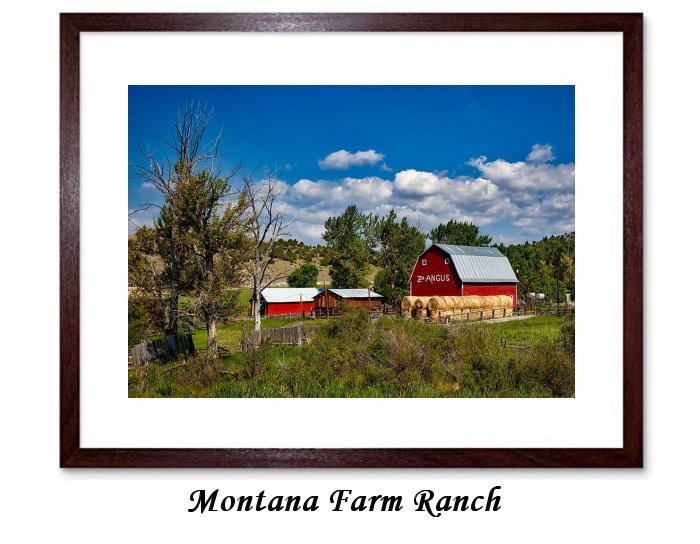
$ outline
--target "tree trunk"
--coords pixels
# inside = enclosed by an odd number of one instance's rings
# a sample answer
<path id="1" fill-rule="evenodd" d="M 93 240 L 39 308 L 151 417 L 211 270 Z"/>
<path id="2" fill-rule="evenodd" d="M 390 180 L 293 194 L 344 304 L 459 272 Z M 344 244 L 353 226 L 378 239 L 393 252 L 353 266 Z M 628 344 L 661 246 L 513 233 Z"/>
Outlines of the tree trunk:
<path id="1" fill-rule="evenodd" d="M 255 288 L 254 297 L 254 305 L 253 303 L 254 311 L 254 319 L 255 323 L 254 330 L 259 332 L 261 329 L 261 315 L 260 308 L 261 300 L 259 288 Z"/>
<path id="2" fill-rule="evenodd" d="M 168 298 L 168 306 L 166 312 L 166 329 L 165 331 L 166 335 L 178 335 L 178 323 L 179 301 L 179 295 L 175 293 Z"/>
<path id="3" fill-rule="evenodd" d="M 166 335 L 178 335 L 179 294 L 177 283 L 171 277 L 169 281 L 169 297 L 167 311 L 167 318 Z M 169 234 L 170 238 L 169 243 L 169 263 L 171 271 L 178 270 L 179 266 L 178 257 L 176 249 L 175 236 L 175 228 L 171 225 Z"/>
<path id="4" fill-rule="evenodd" d="M 214 358 L 218 358 L 218 347 L 216 333 L 216 320 L 212 315 L 208 315 L 206 324 L 207 328 L 207 351 L 209 356 Z"/>
<path id="5" fill-rule="evenodd" d="M 214 358 L 218 358 L 218 350 L 216 334 L 216 303 L 208 302 L 205 306 L 204 313 L 207 330 L 207 348 L 208 356 Z M 207 281 L 210 282 L 213 280 L 214 270 L 214 252 L 207 247 L 206 250 L 206 273 Z"/>

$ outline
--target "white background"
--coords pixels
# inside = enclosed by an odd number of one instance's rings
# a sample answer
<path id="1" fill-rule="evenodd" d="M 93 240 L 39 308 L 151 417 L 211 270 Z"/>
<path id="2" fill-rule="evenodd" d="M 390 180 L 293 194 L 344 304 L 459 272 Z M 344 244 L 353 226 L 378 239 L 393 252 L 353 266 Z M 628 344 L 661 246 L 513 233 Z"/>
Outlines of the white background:
<path id="1" fill-rule="evenodd" d="M 94 34 L 81 36 L 81 446 L 91 447 L 622 447 L 622 39 L 621 34 L 470 33 L 416 34 L 228 34 Z M 112 345 L 126 345 L 127 300 L 119 286 L 127 285 L 127 248 L 123 220 L 127 207 L 128 123 L 127 83 L 132 84 L 457 84 L 564 84 L 576 86 L 576 108 L 577 338 L 576 398 L 568 399 L 128 399 L 125 389 L 124 352 L 104 349 L 107 334 Z M 234 65 L 225 62 L 238 51 L 256 51 Z M 197 66 L 190 74 L 178 71 L 181 64 Z M 601 314 L 598 301 L 608 301 L 608 309 Z M 153 69 L 152 58 L 159 59 L 158 70 Z"/>
<path id="2" fill-rule="evenodd" d="M 676 286 L 691 285 L 697 270 L 695 255 L 696 211 L 699 194 L 696 171 L 698 111 L 694 54 L 700 47 L 696 24 L 700 9 L 688 2 L 599 1 L 579 2 L 403 2 L 359 1 L 331 6 L 331 2 L 256 2 L 174 1 L 111 1 L 100 2 L 102 10 L 181 11 L 281 10 L 420 10 L 526 11 L 645 11 L 646 251 L 646 376 L 646 469 L 640 470 L 249 471 L 61 471 L 58 467 L 58 11 L 87 11 L 98 7 L 87 1 L 8 4 L 3 12 L 2 53 L 2 147 L 5 151 L 2 190 L 3 279 L 2 420 L 0 539 L 14 541 L 134 542 L 164 540 L 171 542 L 254 540 L 322 542 L 478 540 L 493 542 L 691 541 L 697 537 L 697 385 L 700 380 L 695 342 L 697 324 L 690 310 L 683 319 L 683 293 Z M 317 494 L 325 498 L 334 488 L 352 488 L 357 493 L 403 494 L 409 501 L 414 492 L 430 486 L 439 493 L 485 492 L 494 484 L 503 486 L 503 510 L 490 514 L 457 513 L 434 519 L 407 509 L 398 513 L 332 513 L 328 509 L 306 514 L 249 513 L 187 514 L 188 498 L 191 490 L 220 488 L 229 493 Z"/>

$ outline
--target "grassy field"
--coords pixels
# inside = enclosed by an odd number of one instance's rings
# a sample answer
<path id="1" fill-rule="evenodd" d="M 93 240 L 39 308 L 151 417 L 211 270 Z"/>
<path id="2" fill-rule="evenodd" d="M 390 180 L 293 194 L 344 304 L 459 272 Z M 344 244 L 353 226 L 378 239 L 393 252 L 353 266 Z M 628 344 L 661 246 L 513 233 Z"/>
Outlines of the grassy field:
<path id="1" fill-rule="evenodd" d="M 217 325 L 217 340 L 220 346 L 226 347 L 233 353 L 238 350 L 241 341 L 243 328 L 249 331 L 253 329 L 254 322 L 250 319 L 221 324 Z M 295 323 L 303 322 L 298 317 L 288 318 L 280 317 L 262 318 L 261 323 L 262 328 L 272 328 L 281 327 Z M 206 349 L 207 341 L 207 335 L 206 331 L 201 329 L 193 331 L 193 339 L 196 349 L 201 350 Z M 312 320 L 308 319 L 303 321 L 304 325 L 308 327 L 313 327 L 321 324 L 321 320 Z"/>
<path id="2" fill-rule="evenodd" d="M 537 316 L 532 318 L 489 324 L 488 326 L 494 328 L 499 339 L 504 340 L 509 343 L 514 343 L 531 345 L 545 340 L 550 341 L 556 341 L 559 337 L 561 328 L 564 318 L 560 317 L 544 316 Z"/>
<path id="3" fill-rule="evenodd" d="M 259 374 L 250 375 L 251 355 L 239 352 L 242 326 L 251 327 L 251 322 L 221 324 L 219 328 L 218 342 L 232 351 L 230 356 L 212 362 L 201 355 L 182 366 L 178 361 L 164 365 L 152 365 L 129 371 L 129 395 L 133 397 L 499 397 L 569 397 L 574 395 L 574 368 L 573 353 L 561 339 L 561 330 L 566 318 L 537 316 L 531 319 L 491 324 L 466 323 L 442 326 L 386 317 L 370 324 L 365 313 L 352 313 L 332 320 L 306 320 L 305 326 L 321 327 L 313 342 L 302 347 L 260 346 L 255 355 Z M 284 326 L 299 319 L 272 318 L 262 320 L 263 327 Z M 202 350 L 206 344 L 205 331 L 194 331 L 195 346 Z M 525 346 L 530 349 L 508 349 L 501 341 Z"/>

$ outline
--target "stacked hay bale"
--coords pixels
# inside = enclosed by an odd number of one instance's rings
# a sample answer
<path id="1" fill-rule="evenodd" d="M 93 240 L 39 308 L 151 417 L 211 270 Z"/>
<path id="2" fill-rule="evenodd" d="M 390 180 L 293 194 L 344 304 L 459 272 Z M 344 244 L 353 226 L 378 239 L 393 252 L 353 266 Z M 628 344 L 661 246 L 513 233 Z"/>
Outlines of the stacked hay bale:
<path id="1" fill-rule="evenodd" d="M 478 310 L 480 303 L 480 297 L 476 296 L 463 296 L 462 299 L 461 304 L 463 308 L 462 315 L 462 319 L 470 320 L 474 320 L 476 316 L 480 315 Z"/>
<path id="2" fill-rule="evenodd" d="M 414 318 L 421 317 L 421 312 L 419 311 L 427 308 L 427 302 L 430 297 L 407 296 L 402 299 L 401 308 L 402 316 L 408 318 Z M 427 316 L 427 311 L 422 313 L 422 317 Z"/>
<path id="3" fill-rule="evenodd" d="M 428 302 L 428 310 L 430 318 L 435 318 L 442 314 L 447 309 L 446 302 L 444 297 L 431 297 Z"/>
<path id="4" fill-rule="evenodd" d="M 512 296 L 508 295 L 500 295 L 499 297 L 500 301 L 499 308 L 502 308 L 502 317 L 511 317 L 513 313 L 513 301 Z"/>
<path id="5" fill-rule="evenodd" d="M 415 317 L 422 319 L 428 317 L 428 312 L 427 307 L 430 297 L 418 297 L 414 304 L 415 312 Z"/>
<path id="6" fill-rule="evenodd" d="M 440 296 L 428 297 L 406 296 L 402 301 L 402 315 L 406 317 L 440 319 L 456 319 L 475 320 L 490 319 L 496 317 L 508 317 L 513 315 L 512 302 L 512 297 L 507 295 L 481 296 L 471 295 L 473 296 Z"/>
<path id="7" fill-rule="evenodd" d="M 455 297 L 455 315 L 457 319 L 463 319 L 465 316 L 465 311 L 468 315 L 468 310 L 465 306 L 464 297 L 460 296 L 461 297 Z"/>
<path id="8" fill-rule="evenodd" d="M 460 296 L 449 296 L 451 297 L 446 297 L 450 307 L 453 316 L 461 316 L 462 312 L 462 304 L 460 299 L 463 298 Z"/>
<path id="9" fill-rule="evenodd" d="M 491 319 L 493 316 L 493 310 L 495 303 L 493 297 L 489 296 L 480 296 L 481 304 L 480 308 L 481 310 L 481 319 Z"/>
<path id="10" fill-rule="evenodd" d="M 405 296 L 402 300 L 401 305 L 401 313 L 403 318 L 409 318 L 413 317 L 412 314 L 412 310 L 414 309 L 414 305 L 415 301 L 418 297 L 409 296 Z"/>

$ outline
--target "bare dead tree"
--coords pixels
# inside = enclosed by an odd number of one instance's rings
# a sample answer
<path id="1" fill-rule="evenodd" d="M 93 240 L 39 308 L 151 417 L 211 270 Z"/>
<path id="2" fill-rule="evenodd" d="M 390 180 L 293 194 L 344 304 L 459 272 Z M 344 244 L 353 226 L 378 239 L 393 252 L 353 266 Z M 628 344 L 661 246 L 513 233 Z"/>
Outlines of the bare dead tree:
<path id="1" fill-rule="evenodd" d="M 235 273 L 236 259 L 230 256 L 239 249 L 242 233 L 240 218 L 245 205 L 241 194 L 234 194 L 230 183 L 240 168 L 240 163 L 223 172 L 220 148 L 221 132 L 208 142 L 204 139 L 215 111 L 194 101 L 180 108 L 171 128 L 171 137 L 163 142 L 168 150 L 161 156 L 154 149 L 139 147 L 144 157 L 144 162 L 131 165 L 136 177 L 159 192 L 163 200 L 162 204 L 147 203 L 138 209 L 156 206 L 160 208 L 160 214 L 155 223 L 158 253 L 164 264 L 165 292 L 168 299 L 167 335 L 177 333 L 180 317 L 196 315 L 204 320 L 208 331 L 208 352 L 217 356 L 216 333 L 217 300 Z M 180 307 L 179 298 L 185 292 L 194 294 L 195 303 L 184 309 Z"/>
<path id="2" fill-rule="evenodd" d="M 280 273 L 273 275 L 268 271 L 273 259 L 274 251 L 278 241 L 283 237 L 288 235 L 288 229 L 291 223 L 280 209 L 280 199 L 283 189 L 283 184 L 276 177 L 275 172 L 271 172 L 260 182 L 256 182 L 252 174 L 243 174 L 243 191 L 248 207 L 247 226 L 252 245 L 250 252 L 250 258 L 246 266 L 247 271 L 251 278 L 253 286 L 253 312 L 255 323 L 255 330 L 259 331 L 261 327 L 260 307 L 261 303 L 261 291 L 286 276 Z"/>
<path id="3" fill-rule="evenodd" d="M 194 101 L 180 108 L 171 128 L 171 136 L 162 143 L 174 152 L 174 158 L 165 152 L 159 160 L 158 150 L 142 146 L 139 142 L 138 147 L 145 160 L 145 163 L 135 163 L 131 165 L 137 178 L 150 185 L 160 193 L 167 204 L 174 198 L 177 184 L 181 179 L 189 177 L 204 166 L 216 177 L 221 177 L 220 160 L 223 155 L 219 150 L 221 138 L 221 131 L 209 142 L 204 141 L 205 134 L 214 115 L 214 110 Z"/>

